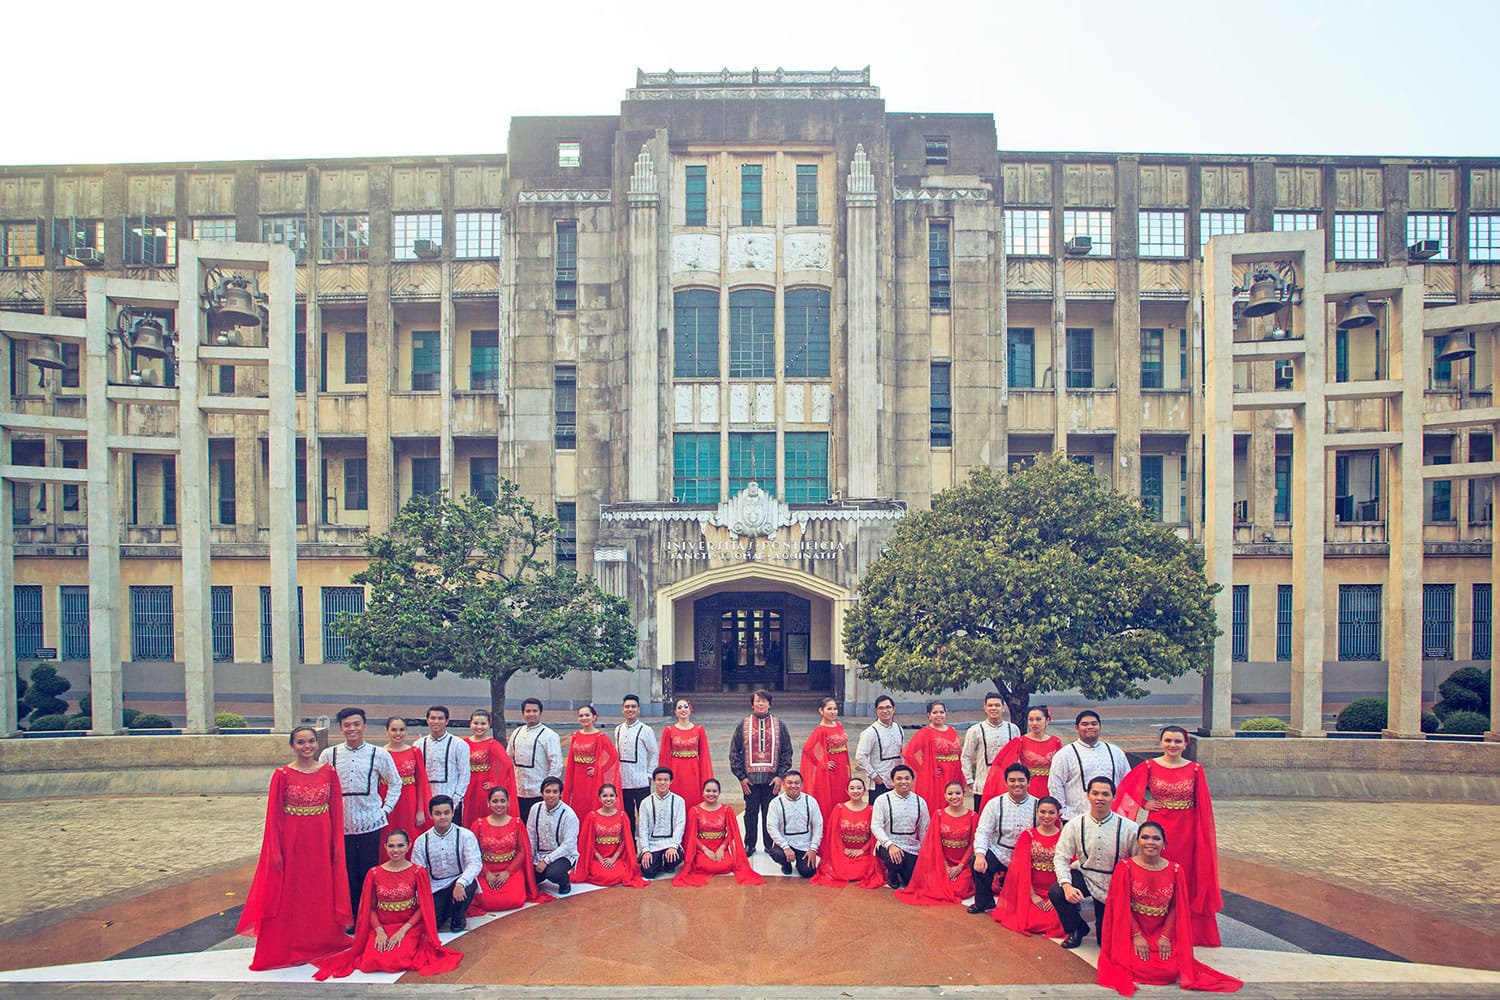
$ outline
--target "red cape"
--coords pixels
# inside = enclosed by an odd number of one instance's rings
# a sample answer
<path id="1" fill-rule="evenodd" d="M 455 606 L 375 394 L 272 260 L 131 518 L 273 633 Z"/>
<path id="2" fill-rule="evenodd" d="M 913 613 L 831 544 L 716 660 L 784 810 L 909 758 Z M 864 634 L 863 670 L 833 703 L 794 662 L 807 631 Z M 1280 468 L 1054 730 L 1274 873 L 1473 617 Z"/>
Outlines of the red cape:
<path id="1" fill-rule="evenodd" d="M 1176 901 L 1187 898 L 1186 875 L 1181 865 L 1173 864 L 1175 880 L 1173 903 L 1166 922 L 1173 956 L 1165 962 L 1156 956 L 1154 939 L 1147 937 L 1153 947 L 1151 960 L 1143 965 L 1135 955 L 1132 940 L 1131 875 L 1138 867 L 1132 859 L 1116 866 L 1109 892 L 1110 906 L 1106 906 L 1096 980 L 1099 985 L 1111 988 L 1128 997 L 1136 993 L 1135 972 L 1150 970 L 1149 980 L 1164 985 L 1175 971 L 1175 980 L 1182 989 L 1216 992 L 1236 992 L 1244 983 L 1197 961 L 1194 955 L 1190 915 L 1187 907 L 1176 905 Z"/>
<path id="2" fill-rule="evenodd" d="M 672 885 L 701 886 L 706 884 L 711 875 L 700 868 L 697 848 L 697 831 L 698 819 L 703 811 L 699 805 L 688 809 L 683 841 L 684 861 L 681 869 L 672 880 Z M 726 825 L 726 838 L 730 846 L 730 854 L 733 860 L 733 875 L 738 884 L 761 885 L 766 880 L 750 867 L 739 830 L 739 819 L 729 806 L 720 806 L 730 811 Z"/>
<path id="3" fill-rule="evenodd" d="M 936 756 L 934 739 L 936 731 L 930 726 L 923 726 L 908 742 L 903 752 L 904 762 L 914 770 L 913 790 L 926 801 L 933 819 L 947 806 L 944 795 L 946 784 L 952 781 L 964 782 L 960 762 L 956 760 L 944 766 L 951 767 L 951 773 L 939 766 Z M 951 726 L 947 732 L 957 738 L 957 732 Z"/>
<path id="4" fill-rule="evenodd" d="M 531 855 L 529 834 L 525 824 L 512 817 L 512 822 L 520 822 L 516 844 L 521 863 L 517 872 L 510 877 L 514 878 L 518 875 L 523 878 L 525 887 L 525 902 L 542 904 L 552 902 L 553 897 L 539 888 Z M 467 912 L 469 916 L 477 916 L 487 912 L 480 903 L 481 892 L 476 891 L 473 895 L 471 904 Z M 480 822 L 487 822 L 487 816 L 481 816 L 472 821 L 469 826 L 472 831 Z M 480 879 L 483 882 L 484 876 L 482 867 Z"/>
<path id="5" fill-rule="evenodd" d="M 1031 900 L 1033 885 L 1032 851 L 1034 828 L 1023 831 L 1019 836 L 1002 887 L 999 904 L 993 912 L 993 920 L 1020 934 L 1042 934 L 1048 937 L 1060 937 L 1065 934 L 1055 910 L 1043 911 L 1034 906 Z M 1055 871 L 1048 883 L 1056 883 Z"/>
<path id="6" fill-rule="evenodd" d="M 416 764 L 413 774 L 414 781 L 410 786 L 403 784 L 400 798 L 396 807 L 389 816 L 381 838 L 382 848 L 385 840 L 391 830 L 400 829 L 407 833 L 409 840 L 414 841 L 423 828 L 431 823 L 426 817 L 428 805 L 432 796 L 423 753 L 416 745 L 408 745 L 406 750 L 414 755 Z M 379 785 L 382 801 L 388 786 L 383 780 Z M 414 817 L 418 811 L 424 815 L 423 824 L 417 824 Z M 392 752 L 399 773 L 400 764 Z"/>
<path id="7" fill-rule="evenodd" d="M 598 864 L 594 859 L 596 844 L 595 837 L 597 810 L 589 812 L 582 821 L 578 838 L 579 860 L 573 877 L 575 881 L 598 885 L 621 885 L 636 888 L 644 888 L 648 883 L 641 874 L 633 837 L 628 817 L 622 810 L 619 814 L 622 819 L 622 855 L 613 868 L 607 868 Z"/>
<path id="8" fill-rule="evenodd" d="M 437 930 L 430 881 L 426 870 L 412 863 L 417 872 L 416 890 L 422 933 L 422 941 L 415 955 L 411 970 L 423 975 L 435 975 L 450 971 L 458 966 L 463 953 L 441 946 Z M 373 935 L 374 928 L 371 916 L 376 898 L 374 883 L 377 867 L 366 874 L 360 898 L 369 905 L 363 905 L 358 916 L 353 943 L 346 949 L 318 962 L 314 978 L 319 981 L 348 976 L 358 968 Z"/>
<path id="9" fill-rule="evenodd" d="M 685 731 L 674 724 L 664 727 L 659 740 L 659 766 L 669 767 L 673 773 L 673 789 L 684 801 L 685 807 L 690 808 L 702 802 L 702 785 L 710 778 L 714 777 L 712 757 L 705 727 L 695 724 Z M 682 738 L 685 746 L 689 741 L 695 743 L 697 754 L 695 758 L 673 757 L 671 752 L 674 738 Z"/>
<path id="10" fill-rule="evenodd" d="M 813 884 L 841 888 L 853 883 L 862 888 L 874 889 L 884 887 L 886 883 L 885 874 L 875 855 L 875 837 L 870 833 L 863 845 L 864 856 L 858 860 L 846 858 L 842 853 L 846 846 L 839 833 L 840 820 L 846 815 L 855 816 L 863 820 L 867 828 L 874 812 L 870 805 L 856 814 L 845 802 L 835 806 L 824 826 L 824 834 L 820 850 L 821 859 L 817 871 L 809 881 Z"/>
<path id="11" fill-rule="evenodd" d="M 893 893 L 897 899 L 910 905 L 954 905 L 973 895 L 974 889 L 972 872 L 966 863 L 957 880 L 948 878 L 941 840 L 942 818 L 952 821 L 955 817 L 934 813 L 931 818 L 928 831 L 922 842 L 911 880 L 907 887 Z M 978 815 L 972 812 L 966 814 L 971 861 L 973 836 L 978 822 Z"/>
<path id="12" fill-rule="evenodd" d="M 577 762 L 574 757 L 575 742 L 580 734 L 575 733 L 570 739 L 563 774 L 563 799 L 577 813 L 582 814 L 593 811 L 598 801 L 598 790 L 605 783 L 613 784 L 618 788 L 620 784 L 619 755 L 610 737 L 601 730 L 593 734 L 599 738 L 594 741 L 596 761 L 591 765 Z M 587 774 L 590 767 L 595 771 L 593 775 Z"/>
<path id="13" fill-rule="evenodd" d="M 471 765 L 470 783 L 463 797 L 463 820 L 467 824 L 478 818 L 489 815 L 488 794 L 493 787 L 503 787 L 507 789 L 512 809 L 516 808 L 517 798 L 517 781 L 513 762 L 501 741 L 491 736 L 487 740 L 477 741 L 465 738 L 470 747 Z M 474 748 L 490 743 L 488 754 L 491 768 L 489 772 L 473 772 L 472 765 Z"/>
<path id="14" fill-rule="evenodd" d="M 1223 907 L 1217 850 L 1216 829 L 1211 798 L 1204 769 L 1194 762 L 1187 765 L 1194 773 L 1194 804 L 1191 826 L 1175 817 L 1188 815 L 1168 810 L 1153 811 L 1148 818 L 1162 823 L 1167 830 L 1168 844 L 1163 856 L 1172 859 L 1171 845 L 1182 837 L 1191 837 L 1193 843 L 1191 867 L 1187 872 L 1189 905 L 1194 925 L 1195 941 L 1202 945 L 1217 947 L 1220 943 L 1216 915 Z M 1147 802 L 1146 793 L 1151 761 L 1147 761 L 1133 768 L 1120 783 L 1112 810 L 1135 821 Z"/>
<path id="15" fill-rule="evenodd" d="M 261 853 L 237 928 L 238 935 L 257 936 L 263 920 L 280 915 L 287 890 L 291 889 L 291 907 L 331 905 L 336 926 L 341 929 L 353 923 L 344 848 L 342 796 L 337 772 L 328 765 L 321 765 L 331 771 L 328 810 L 329 838 L 325 884 L 287 886 L 285 874 L 284 837 L 286 774 L 287 766 L 277 768 L 271 777 Z"/>
<path id="16" fill-rule="evenodd" d="M 820 805 L 826 830 L 828 820 L 837 804 L 845 801 L 850 775 L 850 760 L 846 733 L 845 753 L 829 754 L 826 737 L 835 729 L 844 735 L 842 724 L 829 727 L 815 724 L 801 751 L 800 770 L 804 780 L 804 791 L 811 795 Z M 829 768 L 830 759 L 835 764 L 834 769 Z"/>

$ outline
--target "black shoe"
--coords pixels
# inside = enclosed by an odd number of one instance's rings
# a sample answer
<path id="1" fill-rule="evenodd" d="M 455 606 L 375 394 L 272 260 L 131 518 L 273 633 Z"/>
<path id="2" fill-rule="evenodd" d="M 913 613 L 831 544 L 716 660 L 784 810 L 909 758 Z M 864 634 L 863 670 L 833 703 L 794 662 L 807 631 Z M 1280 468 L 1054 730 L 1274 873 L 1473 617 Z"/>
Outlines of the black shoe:
<path id="1" fill-rule="evenodd" d="M 973 915 L 977 915 L 989 912 L 994 908 L 992 907 L 983 907 L 976 903 L 967 907 L 967 912 Z"/>
<path id="2" fill-rule="evenodd" d="M 557 884 L 559 895 L 565 895 L 570 893 L 572 888 L 569 876 L 564 875 L 559 878 Z"/>
<path id="3" fill-rule="evenodd" d="M 450 923 L 450 931 L 455 933 L 465 931 L 467 926 L 466 917 L 454 917 Z"/>
<path id="4" fill-rule="evenodd" d="M 1065 949 L 1076 949 L 1082 944 L 1087 935 L 1087 928 L 1082 931 L 1069 934 L 1060 944 Z"/>
<path id="5" fill-rule="evenodd" d="M 887 878 L 887 885 L 892 889 L 899 889 L 901 886 L 899 878 L 895 875 L 889 875 Z"/>
<path id="6" fill-rule="evenodd" d="M 344 928 L 344 934 L 352 936 L 355 932 L 355 927 L 351 925 Z"/>
<path id="7" fill-rule="evenodd" d="M 747 857 L 755 855 L 757 853 L 757 849 L 755 845 L 751 845 L 746 847 L 746 855 Z"/>
<path id="8" fill-rule="evenodd" d="M 793 870 L 793 866 L 783 862 L 780 866 L 783 875 L 790 875 Z"/>

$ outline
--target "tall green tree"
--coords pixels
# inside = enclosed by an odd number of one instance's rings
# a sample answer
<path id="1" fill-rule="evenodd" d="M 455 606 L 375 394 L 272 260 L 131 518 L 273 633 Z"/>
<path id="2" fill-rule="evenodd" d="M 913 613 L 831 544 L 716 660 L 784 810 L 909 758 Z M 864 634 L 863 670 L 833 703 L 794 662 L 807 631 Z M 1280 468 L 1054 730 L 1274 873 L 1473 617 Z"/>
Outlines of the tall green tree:
<path id="1" fill-rule="evenodd" d="M 385 676 L 421 672 L 431 679 L 443 671 L 489 681 L 491 706 L 503 734 L 507 683 L 519 672 L 555 679 L 573 670 L 597 671 L 625 667 L 635 648 L 636 635 L 627 602 L 604 592 L 592 581 L 550 560 L 558 524 L 555 518 L 539 513 L 512 482 L 502 480 L 493 505 L 474 495 L 414 497 L 398 515 L 388 533 L 368 539 L 369 566 L 351 579 L 370 588 L 364 612 L 343 614 L 333 626 L 349 639 L 349 667 Z"/>
<path id="2" fill-rule="evenodd" d="M 1045 455 L 1031 465 L 1007 474 L 985 469 L 934 497 L 932 508 L 903 518 L 888 549 L 871 565 L 844 625 L 845 649 L 873 680 L 898 689 L 935 694 L 988 680 L 1007 702 L 1012 718 L 1023 724 L 1032 694 L 1076 688 L 1092 699 L 1144 696 L 1146 679 L 1177 677 L 1207 664 L 1218 631 L 1211 601 L 1219 588 L 1205 580 L 1202 555 L 1170 528 L 1151 519 L 1136 500 L 1109 489 L 1086 465 Z"/>

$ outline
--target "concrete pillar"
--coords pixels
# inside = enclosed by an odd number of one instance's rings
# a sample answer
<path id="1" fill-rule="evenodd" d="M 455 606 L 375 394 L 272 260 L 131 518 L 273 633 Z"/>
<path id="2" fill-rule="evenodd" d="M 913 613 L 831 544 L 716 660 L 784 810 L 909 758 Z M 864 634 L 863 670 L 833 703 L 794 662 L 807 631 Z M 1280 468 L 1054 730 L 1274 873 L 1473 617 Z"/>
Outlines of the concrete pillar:
<path id="1" fill-rule="evenodd" d="M 1121 157 L 1117 163 L 1118 204 L 1114 232 L 1116 263 L 1116 286 L 1113 312 L 1118 422 L 1114 452 L 1116 489 L 1137 497 L 1141 496 L 1140 429 L 1142 415 L 1140 373 L 1140 263 L 1138 255 L 1139 157 Z"/>
<path id="2" fill-rule="evenodd" d="M 441 262 L 439 319 L 440 331 L 440 422 L 439 438 L 440 483 L 451 497 L 460 491 L 455 483 L 453 422 L 454 404 L 454 387 L 456 376 L 455 336 L 455 312 L 452 294 L 452 264 L 445 249 L 445 259 Z"/>
<path id="3" fill-rule="evenodd" d="M 14 566 L 13 493 L 10 483 L 0 479 L 0 738 L 13 735 L 20 729 L 15 677 L 17 673 L 15 641 L 14 594 L 15 579 Z M 11 355 L 5 338 L 0 336 L 0 385 L 9 385 Z M 9 464 L 11 459 L 11 434 L 6 426 L 0 424 L 0 464 Z M 10 394 L 0 392 L 0 412 L 10 411 L 12 407 Z"/>
<path id="4" fill-rule="evenodd" d="M 853 498 L 879 497 L 877 422 L 877 288 L 877 200 L 873 171 L 863 145 L 857 145 L 850 167 L 846 196 L 848 273 L 847 290 L 847 367 L 848 457 L 848 493 Z"/>
<path id="5" fill-rule="evenodd" d="M 178 389 L 178 433 L 177 478 L 180 497 L 178 515 L 182 574 L 183 650 L 186 733 L 204 733 L 214 731 L 215 700 L 212 647 L 211 556 L 208 442 L 204 413 L 200 408 L 202 374 L 197 356 L 204 324 L 200 299 L 199 253 L 197 241 L 181 241 L 179 248 L 177 325 Z"/>
<path id="6" fill-rule="evenodd" d="M 104 277 L 89 277 L 86 288 L 87 333 L 85 374 L 87 386 L 87 463 L 90 664 L 90 692 L 94 735 L 112 735 L 122 731 L 123 687 L 120 644 L 120 508 L 115 501 L 114 470 L 119 458 L 109 449 L 110 413 L 108 382 L 110 365 L 108 304 Z"/>
<path id="7" fill-rule="evenodd" d="M 1389 404 L 1395 406 L 1402 444 L 1388 451 L 1390 492 L 1387 519 L 1390 553 L 1387 602 L 1388 612 L 1383 623 L 1388 675 L 1388 726 L 1385 737 L 1421 739 L 1422 699 L 1423 499 L 1423 420 L 1425 379 L 1423 318 L 1423 268 L 1407 267 L 1402 289 L 1394 299 L 1388 317 L 1392 329 L 1390 366 L 1391 378 L 1404 384 L 1402 394 Z"/>
<path id="8" fill-rule="evenodd" d="M 1206 436 L 1205 541 L 1206 571 L 1209 581 L 1221 588 L 1214 598 L 1215 616 L 1222 634 L 1214 643 L 1211 666 L 1205 674 L 1202 733 L 1206 735 L 1231 735 L 1232 654 L 1233 520 L 1234 480 L 1233 445 L 1233 337 L 1234 331 L 1232 249 L 1225 241 L 1214 241 L 1208 251 L 1203 272 L 1209 324 L 1205 332 L 1206 390 L 1204 403 Z"/>
<path id="9" fill-rule="evenodd" d="M 1291 493 L 1293 609 L 1293 657 L 1290 673 L 1290 731 L 1293 735 L 1322 736 L 1323 669 L 1325 646 L 1325 619 L 1324 549 L 1329 499 L 1326 486 L 1327 464 L 1324 441 L 1326 411 L 1323 402 L 1327 369 L 1327 341 L 1323 284 L 1325 255 L 1322 238 L 1317 231 L 1302 236 L 1300 276 L 1305 304 L 1294 310 L 1293 334 L 1301 333 L 1305 350 L 1295 381 L 1306 404 L 1292 412 L 1293 468 Z"/>
<path id="10" fill-rule="evenodd" d="M 627 365 L 629 376 L 628 399 L 628 498 L 633 501 L 654 501 L 659 499 L 658 450 L 661 435 L 660 412 L 659 357 L 660 338 L 657 323 L 657 249 L 659 202 L 656 171 L 649 149 L 643 145 L 635 162 L 628 195 L 629 215 L 629 340 Z"/>
<path id="11" fill-rule="evenodd" d="M 269 262 L 268 270 L 269 480 L 270 576 L 272 627 L 272 685 L 274 729 L 288 732 L 300 719 L 300 700 L 296 661 L 297 617 L 293 603 L 297 590 L 297 558 L 295 468 L 296 440 L 296 396 L 293 385 L 295 357 L 295 267 L 293 253 L 283 246 L 268 246 Z M 370 366 L 372 382 L 376 371 L 385 369 L 383 365 Z M 378 407 L 370 407 L 372 418 Z"/>

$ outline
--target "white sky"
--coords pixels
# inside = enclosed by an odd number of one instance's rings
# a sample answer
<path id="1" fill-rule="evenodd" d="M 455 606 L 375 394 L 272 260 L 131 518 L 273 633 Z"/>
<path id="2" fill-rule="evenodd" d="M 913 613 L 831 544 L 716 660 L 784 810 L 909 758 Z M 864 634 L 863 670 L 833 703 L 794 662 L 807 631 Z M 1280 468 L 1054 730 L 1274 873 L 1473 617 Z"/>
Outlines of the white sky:
<path id="1" fill-rule="evenodd" d="M 266 0 L 234 4 L 13 0 L 3 18 L 8 87 L 0 164 L 167 161 L 504 152 L 511 115 L 615 114 L 637 67 L 654 70 L 871 68 L 889 111 L 993 113 L 1002 149 L 1451 156 L 1500 154 L 1500 87 L 1494 83 L 1500 8 L 1493 0 L 1261 0 L 1114 0 L 949 3 L 911 0 L 767 0 L 682 4 L 586 0 L 390 3 Z"/>

